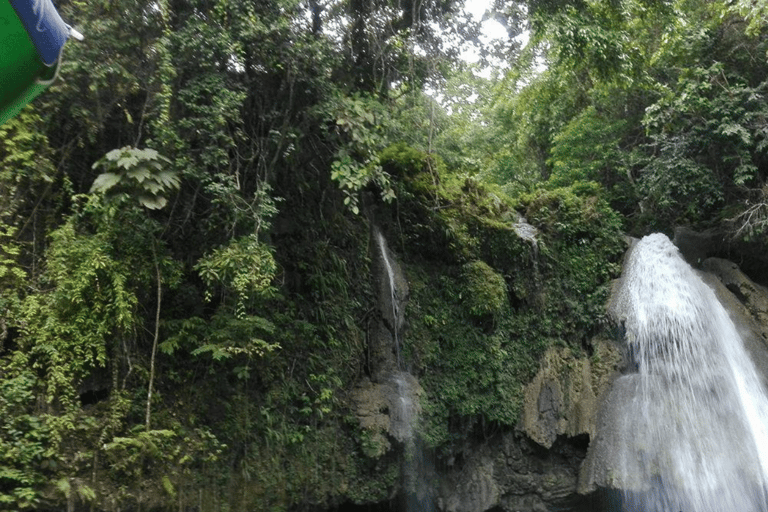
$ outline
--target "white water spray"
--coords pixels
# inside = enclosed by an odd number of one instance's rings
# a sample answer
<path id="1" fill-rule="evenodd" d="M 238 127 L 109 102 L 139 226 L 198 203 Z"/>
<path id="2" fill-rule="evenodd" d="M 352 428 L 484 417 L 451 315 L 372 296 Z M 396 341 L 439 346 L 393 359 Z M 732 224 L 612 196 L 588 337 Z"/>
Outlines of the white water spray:
<path id="1" fill-rule="evenodd" d="M 614 461 L 612 472 L 614 483 L 625 491 L 624 510 L 666 512 L 768 512 L 768 401 L 758 375 L 729 316 L 712 291 L 680 256 L 678 250 L 665 235 L 653 234 L 639 241 L 630 254 L 614 310 L 624 324 L 630 357 L 637 373 L 622 377 L 625 386 L 633 391 L 623 407 L 628 412 L 617 427 L 624 442 L 611 457 Z"/>
<path id="2" fill-rule="evenodd" d="M 395 437 L 408 445 L 414 443 L 414 424 L 416 417 L 416 411 L 412 396 L 414 395 L 411 383 L 412 378 L 409 374 L 402 372 L 398 372 L 392 377 L 397 391 L 397 401 L 391 416 L 392 427 L 395 432 Z"/>
<path id="3" fill-rule="evenodd" d="M 393 267 L 388 254 L 386 241 L 380 231 L 376 230 L 375 236 L 377 241 L 388 278 L 390 296 L 390 300 L 392 311 L 392 328 L 398 369 L 401 369 L 400 345 L 398 324 L 400 320 L 399 317 L 399 311 L 397 299 L 397 292 Z"/>

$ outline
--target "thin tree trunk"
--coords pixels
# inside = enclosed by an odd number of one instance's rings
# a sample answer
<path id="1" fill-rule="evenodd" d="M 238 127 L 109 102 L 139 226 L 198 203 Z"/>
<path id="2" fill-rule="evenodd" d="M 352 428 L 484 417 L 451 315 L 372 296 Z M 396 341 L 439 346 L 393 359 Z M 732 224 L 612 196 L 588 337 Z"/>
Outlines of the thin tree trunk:
<path id="1" fill-rule="evenodd" d="M 146 412 L 146 430 L 149 431 L 151 427 L 151 405 L 155 372 L 155 364 L 156 354 L 159 336 L 159 324 L 161 308 L 162 292 L 162 286 L 161 275 L 154 240 L 152 241 L 152 248 L 153 258 L 156 272 L 157 288 L 157 303 L 155 319 L 155 327 L 153 343 L 151 355 Z"/>

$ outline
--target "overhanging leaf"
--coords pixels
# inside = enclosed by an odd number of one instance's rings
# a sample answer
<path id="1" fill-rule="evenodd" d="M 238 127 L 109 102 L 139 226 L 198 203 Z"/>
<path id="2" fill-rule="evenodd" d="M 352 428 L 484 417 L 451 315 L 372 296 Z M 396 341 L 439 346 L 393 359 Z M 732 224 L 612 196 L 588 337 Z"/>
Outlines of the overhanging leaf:
<path id="1" fill-rule="evenodd" d="M 163 170 L 155 174 L 155 179 L 169 189 L 178 189 L 180 185 L 180 180 L 177 172 L 172 170 Z"/>
<path id="2" fill-rule="evenodd" d="M 142 149 L 137 149 L 133 150 L 133 152 L 137 158 L 144 160 L 153 160 L 157 159 L 159 155 L 156 150 L 150 148 Z"/>
<path id="3" fill-rule="evenodd" d="M 139 163 L 139 159 L 133 152 L 129 152 L 126 156 L 121 157 L 117 162 L 117 166 L 123 168 L 127 170 L 130 169 Z"/>
<path id="4" fill-rule="evenodd" d="M 139 165 L 130 169 L 125 172 L 126 176 L 130 177 L 141 183 L 151 176 L 151 171 L 147 167 L 143 165 Z"/>
<path id="5" fill-rule="evenodd" d="M 113 187 L 119 183 L 122 179 L 120 175 L 110 172 L 106 172 L 99 175 L 94 181 L 90 190 L 91 193 L 100 192 L 106 192 Z"/>
<path id="6" fill-rule="evenodd" d="M 155 195 L 164 190 L 166 188 L 160 183 L 159 183 L 153 179 L 151 179 L 144 182 L 142 186 L 146 190 Z"/>
<path id="7" fill-rule="evenodd" d="M 105 155 L 105 159 L 109 161 L 116 161 L 120 158 L 124 151 L 124 149 L 115 149 L 110 151 Z"/>
<path id="8" fill-rule="evenodd" d="M 152 210 L 161 209 L 167 204 L 167 199 L 161 196 L 151 195 L 147 194 L 143 194 L 138 197 L 140 203 L 147 208 Z"/>

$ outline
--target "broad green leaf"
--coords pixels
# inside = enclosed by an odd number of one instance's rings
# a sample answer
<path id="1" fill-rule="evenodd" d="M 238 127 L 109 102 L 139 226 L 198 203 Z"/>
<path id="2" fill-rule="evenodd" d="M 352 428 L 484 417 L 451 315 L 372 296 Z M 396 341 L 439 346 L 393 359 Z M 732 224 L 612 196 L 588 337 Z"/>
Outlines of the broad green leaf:
<path id="1" fill-rule="evenodd" d="M 135 156 L 140 159 L 145 160 L 153 160 L 157 159 L 159 155 L 157 151 L 153 149 L 149 148 L 142 149 L 144 150 L 138 149 L 132 150 Z"/>
<path id="2" fill-rule="evenodd" d="M 136 155 L 131 152 L 124 156 L 120 158 L 117 162 L 117 166 L 129 170 L 138 164 L 139 160 Z"/>
<path id="3" fill-rule="evenodd" d="M 170 189 L 178 189 L 180 185 L 180 181 L 179 176 L 177 172 L 172 170 L 163 170 L 155 174 L 155 178 L 167 188 Z"/>
<path id="4" fill-rule="evenodd" d="M 134 179 L 141 183 L 151 176 L 151 171 L 147 167 L 143 165 L 139 165 L 127 170 L 125 175 Z"/>
<path id="5" fill-rule="evenodd" d="M 105 159 L 108 161 L 118 161 L 123 153 L 124 149 L 115 149 L 110 151 L 105 155 Z"/>
<path id="6" fill-rule="evenodd" d="M 139 202 L 144 206 L 149 209 L 155 210 L 163 208 L 167 203 L 167 199 L 161 196 L 151 195 L 147 194 L 143 194 L 138 197 Z"/>
<path id="7" fill-rule="evenodd" d="M 99 175 L 94 181 L 90 190 L 91 193 L 98 192 L 105 192 L 121 182 L 122 177 L 118 174 L 110 172 L 106 172 Z"/>
<path id="8" fill-rule="evenodd" d="M 161 192 L 166 188 L 160 183 L 159 183 L 153 179 L 149 179 L 142 184 L 143 188 L 148 191 L 154 195 L 156 195 Z"/>

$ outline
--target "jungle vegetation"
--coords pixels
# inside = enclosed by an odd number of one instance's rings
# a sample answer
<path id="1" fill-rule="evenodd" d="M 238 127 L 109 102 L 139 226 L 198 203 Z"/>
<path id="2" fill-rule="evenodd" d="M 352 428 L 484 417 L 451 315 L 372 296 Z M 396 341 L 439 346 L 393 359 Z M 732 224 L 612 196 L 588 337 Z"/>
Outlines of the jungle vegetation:
<path id="1" fill-rule="evenodd" d="M 765 2 L 706 0 L 497 0 L 489 14 L 506 23 L 509 39 L 479 47 L 481 61 L 472 65 L 457 58 L 461 47 L 479 42 L 479 25 L 463 14 L 460 0 L 404 2 L 385 0 L 62 0 L 56 3 L 64 18 L 86 35 L 86 42 L 67 44 L 60 80 L 0 131 L 0 509 L 5 510 L 251 510 L 299 510 L 387 500 L 398 478 L 398 461 L 359 427 L 347 399 L 354 384 L 366 375 L 366 344 L 373 306 L 369 228 L 377 222 L 412 281 L 405 352 L 426 393 L 420 434 L 437 458 L 449 456 L 464 439 L 513 428 L 519 416 L 521 392 L 546 347 L 560 344 L 589 353 L 589 339 L 601 323 L 608 282 L 617 274 L 626 234 L 639 235 L 681 226 L 717 230 L 765 255 L 768 220 L 768 76 Z M 522 215 L 537 231 L 536 245 L 518 236 L 512 226 Z M 503 62 L 488 78 L 479 68 Z"/>

